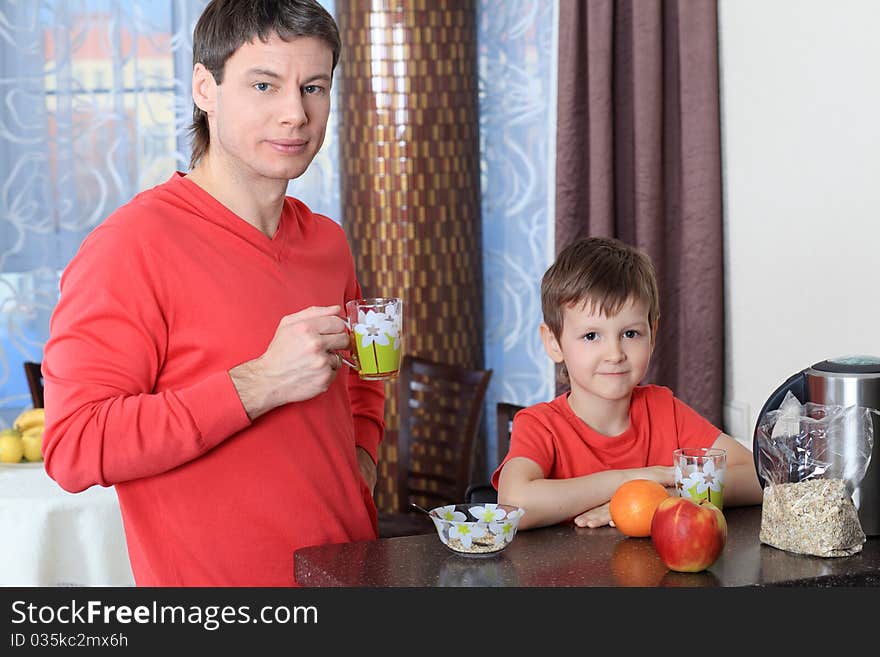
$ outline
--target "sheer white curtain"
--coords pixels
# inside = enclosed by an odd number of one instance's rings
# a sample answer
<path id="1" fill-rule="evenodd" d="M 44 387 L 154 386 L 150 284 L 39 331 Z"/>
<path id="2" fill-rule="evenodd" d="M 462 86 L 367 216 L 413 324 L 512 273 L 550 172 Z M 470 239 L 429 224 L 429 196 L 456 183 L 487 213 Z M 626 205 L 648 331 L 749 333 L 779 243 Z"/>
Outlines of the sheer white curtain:
<path id="1" fill-rule="evenodd" d="M 146 0 L 138 2 L 111 0 L 1 0 L 0 5 L 0 427 L 8 425 L 16 411 L 31 404 L 21 362 L 41 360 L 51 312 L 57 301 L 58 277 L 86 234 L 112 211 L 140 191 L 166 180 L 175 169 L 186 170 L 189 157 L 187 129 L 191 116 L 191 33 L 206 0 Z"/>
<path id="2" fill-rule="evenodd" d="M 143 190 L 165 181 L 176 170 L 187 171 L 190 151 L 187 131 L 191 118 L 192 29 L 208 0 L 0 0 L 0 429 L 9 425 L 19 409 L 31 405 L 22 365 L 24 360 L 40 361 L 58 291 L 59 276 L 85 236 L 112 211 Z M 332 112 L 325 145 L 306 174 L 290 184 L 289 191 L 315 210 L 341 222 L 335 116 Z M 332 14 L 334 1 L 321 0 Z"/>

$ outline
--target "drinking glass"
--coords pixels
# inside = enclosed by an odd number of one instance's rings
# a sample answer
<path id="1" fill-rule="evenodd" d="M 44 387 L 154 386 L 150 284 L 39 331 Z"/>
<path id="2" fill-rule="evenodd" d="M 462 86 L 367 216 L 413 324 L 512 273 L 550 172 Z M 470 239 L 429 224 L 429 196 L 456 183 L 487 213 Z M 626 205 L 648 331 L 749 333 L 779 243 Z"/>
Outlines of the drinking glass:
<path id="1" fill-rule="evenodd" d="M 403 343 L 403 299 L 394 297 L 388 298 L 362 298 L 346 302 L 346 315 L 351 337 L 351 346 L 348 354 L 339 353 L 342 361 L 357 371 L 363 380 L 385 380 L 395 377 L 399 372 Z"/>
<path id="2" fill-rule="evenodd" d="M 674 478 L 676 490 L 679 496 L 691 499 L 696 502 L 705 499 L 711 502 L 719 509 L 723 509 L 723 494 L 726 469 L 726 450 L 718 448 L 680 448 L 673 451 Z"/>

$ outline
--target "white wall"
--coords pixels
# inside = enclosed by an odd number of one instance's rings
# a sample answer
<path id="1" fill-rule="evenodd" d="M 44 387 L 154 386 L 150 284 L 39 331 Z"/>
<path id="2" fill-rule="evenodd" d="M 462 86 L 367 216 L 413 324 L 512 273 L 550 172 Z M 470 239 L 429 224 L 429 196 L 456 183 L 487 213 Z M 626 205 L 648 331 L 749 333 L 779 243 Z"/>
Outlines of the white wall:
<path id="1" fill-rule="evenodd" d="M 877 267 L 880 237 L 880 3 L 870 0 L 719 0 L 724 205 L 726 250 L 727 373 L 725 430 L 750 445 L 757 415 L 770 393 L 790 375 L 822 359 L 850 354 L 880 355 L 880 278 Z"/>

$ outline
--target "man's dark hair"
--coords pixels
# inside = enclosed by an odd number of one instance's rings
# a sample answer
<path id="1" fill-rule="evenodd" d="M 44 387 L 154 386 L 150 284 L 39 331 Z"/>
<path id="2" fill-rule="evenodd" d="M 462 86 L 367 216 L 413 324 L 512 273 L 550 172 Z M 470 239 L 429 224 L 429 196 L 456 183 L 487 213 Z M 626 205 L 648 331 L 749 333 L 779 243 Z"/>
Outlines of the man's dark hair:
<path id="1" fill-rule="evenodd" d="M 218 85 L 222 83 L 225 63 L 243 44 L 257 38 L 266 43 L 273 34 L 286 41 L 299 37 L 316 37 L 325 41 L 333 51 L 332 72 L 338 63 L 341 45 L 337 24 L 329 12 L 315 0 L 211 0 L 201 15 L 193 33 L 193 64 L 200 63 L 211 73 Z M 206 113 L 194 105 L 192 123 L 189 130 L 192 140 L 191 169 L 195 166 L 208 150 L 210 143 L 209 127 Z"/>

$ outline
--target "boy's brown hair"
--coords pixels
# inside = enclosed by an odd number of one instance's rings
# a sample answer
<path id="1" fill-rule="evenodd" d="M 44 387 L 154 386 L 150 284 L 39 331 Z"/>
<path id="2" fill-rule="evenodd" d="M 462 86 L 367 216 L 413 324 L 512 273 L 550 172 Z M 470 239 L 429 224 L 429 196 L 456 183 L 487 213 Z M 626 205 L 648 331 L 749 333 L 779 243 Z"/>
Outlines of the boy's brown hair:
<path id="1" fill-rule="evenodd" d="M 193 37 L 193 64 L 201 63 L 213 76 L 218 85 L 222 83 L 225 63 L 243 44 L 257 38 L 266 43 L 273 34 L 286 41 L 299 37 L 316 37 L 323 40 L 330 46 L 333 56 L 331 72 L 336 69 L 341 49 L 341 42 L 336 22 L 326 9 L 315 0 L 212 0 L 205 8 L 196 25 Z M 189 130 L 192 140 L 190 169 L 194 167 L 209 149 L 210 137 L 207 115 L 194 104 L 192 123 Z"/>
<path id="2" fill-rule="evenodd" d="M 544 321 L 558 341 L 562 333 L 564 307 L 590 302 L 602 313 L 608 316 L 613 315 L 631 299 L 642 301 L 648 306 L 648 322 L 653 332 L 659 315 L 659 295 L 654 266 L 647 254 L 639 249 L 614 238 L 590 237 L 574 242 L 563 250 L 542 278 L 541 291 L 542 310 Z"/>

